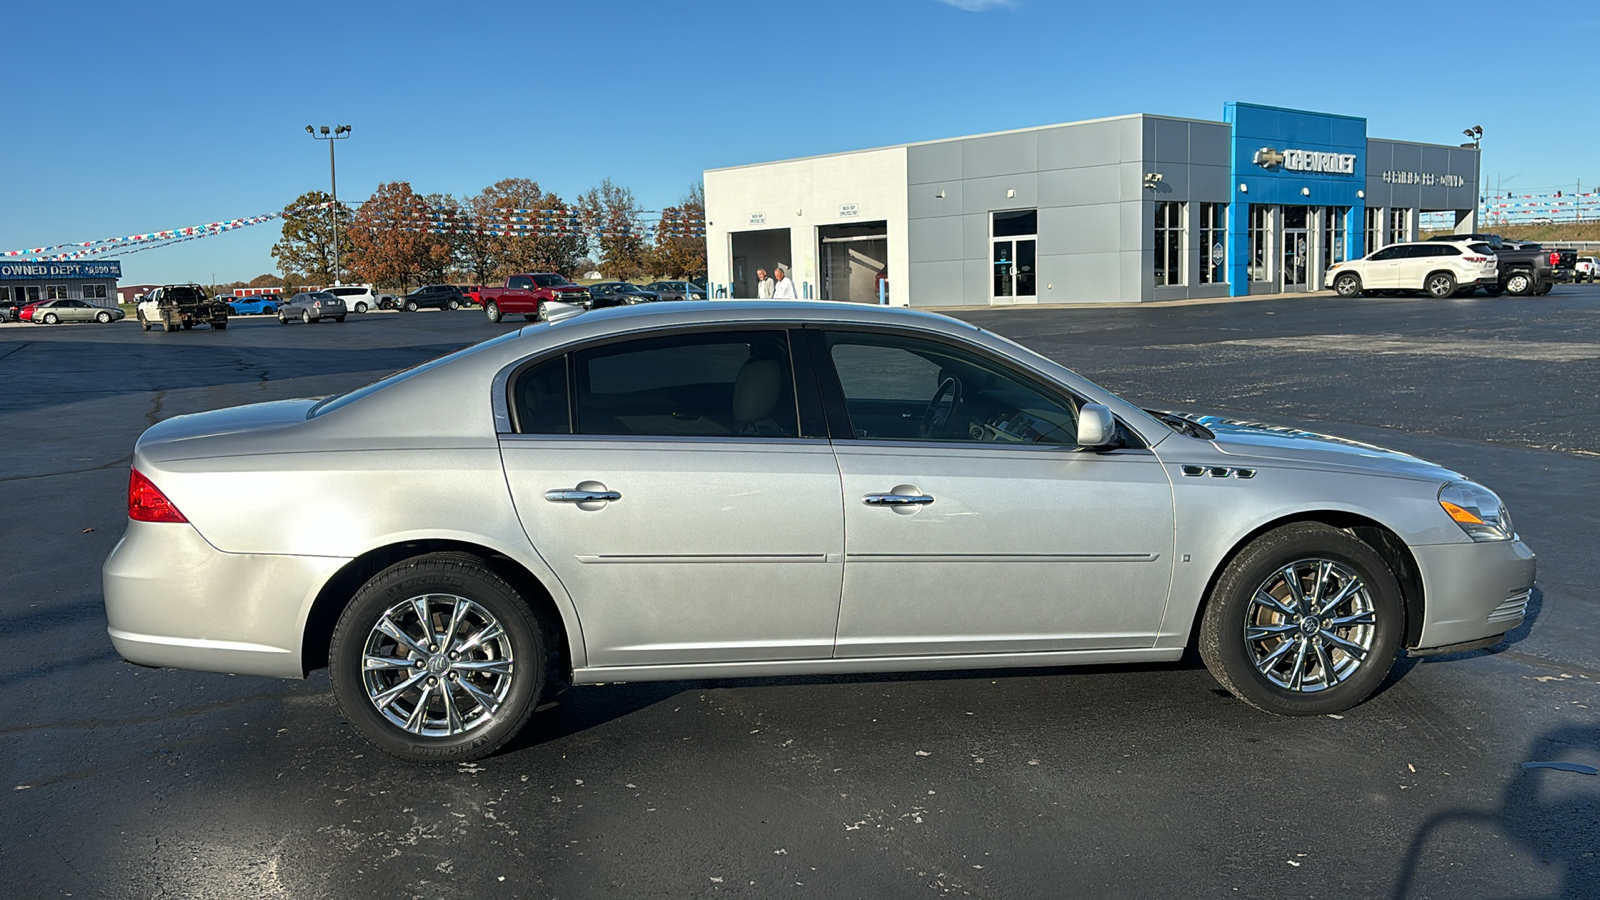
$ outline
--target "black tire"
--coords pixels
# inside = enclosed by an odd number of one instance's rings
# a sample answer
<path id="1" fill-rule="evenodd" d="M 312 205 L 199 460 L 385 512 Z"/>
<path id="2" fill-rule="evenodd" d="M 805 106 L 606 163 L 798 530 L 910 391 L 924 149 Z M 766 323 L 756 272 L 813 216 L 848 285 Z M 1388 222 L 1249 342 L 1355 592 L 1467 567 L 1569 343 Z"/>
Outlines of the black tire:
<path id="1" fill-rule="evenodd" d="M 290 320 L 286 313 L 280 310 L 277 316 L 280 324 L 287 325 L 289 324 Z"/>
<path id="2" fill-rule="evenodd" d="M 1530 273 L 1523 271 L 1514 271 L 1507 276 L 1504 283 L 1505 292 L 1515 296 L 1525 296 L 1531 293 L 1536 286 L 1535 282 Z"/>
<path id="3" fill-rule="evenodd" d="M 218 321 L 214 321 L 210 324 L 213 330 L 226 330 L 228 323 L 224 320 L 220 320 Z"/>
<path id="4" fill-rule="evenodd" d="M 47 313 L 43 319 L 43 324 L 50 325 L 54 325 L 59 323 L 59 319 L 57 315 L 53 313 Z"/>
<path id="5" fill-rule="evenodd" d="M 1541 296 L 1549 294 L 1554 286 L 1554 282 L 1543 282 L 1532 292 L 1534 296 Z"/>
<path id="6" fill-rule="evenodd" d="M 353 311 L 357 314 L 365 314 L 368 310 L 368 305 L 364 302 L 357 302 Z"/>
<path id="7" fill-rule="evenodd" d="M 108 324 L 113 320 L 109 312 L 101 312 L 96 315 L 96 321 L 102 324 Z"/>
<path id="8" fill-rule="evenodd" d="M 1431 296 L 1437 299 L 1445 299 L 1451 297 L 1457 289 L 1457 284 L 1454 276 L 1448 272 L 1436 272 L 1428 275 L 1425 281 L 1425 290 Z"/>
<path id="9" fill-rule="evenodd" d="M 1282 715 L 1305 716 L 1335 713 L 1359 704 L 1379 688 L 1393 666 L 1402 642 L 1406 613 L 1397 580 L 1383 559 L 1368 545 L 1348 532 L 1319 523 L 1305 522 L 1282 526 L 1257 537 L 1231 560 L 1210 591 L 1197 640 L 1200 655 L 1216 680 L 1234 696 L 1264 711 Z M 1276 612 L 1256 599 L 1264 592 L 1281 600 L 1274 590 L 1292 598 L 1283 571 L 1315 571 L 1324 562 L 1340 567 L 1364 586 L 1333 610 L 1314 611 L 1297 619 Z M 1324 636 L 1329 634 L 1365 650 L 1359 658 Z M 1290 657 L 1297 657 L 1286 676 L 1289 686 L 1274 681 Z M 1361 611 L 1365 621 L 1351 625 L 1331 624 Z M 1247 638 L 1246 629 L 1253 621 L 1258 638 Z M 1335 677 L 1331 686 L 1326 683 L 1330 664 Z M 1302 682 L 1298 689 L 1293 688 L 1297 668 Z M 1297 575 L 1296 582 L 1304 590 L 1305 582 Z M 1297 607 L 1291 598 L 1283 607 Z"/>
<path id="10" fill-rule="evenodd" d="M 486 315 L 490 323 L 499 323 L 502 317 L 501 312 L 496 302 L 491 301 L 485 305 Z"/>
<path id="11" fill-rule="evenodd" d="M 448 311 L 455 311 L 461 306 L 458 300 L 453 298 L 448 301 L 446 307 Z"/>
<path id="12" fill-rule="evenodd" d="M 1347 272 L 1337 276 L 1334 282 L 1334 290 L 1342 297 L 1355 297 L 1363 293 L 1359 276 L 1354 273 Z"/>
<path id="13" fill-rule="evenodd" d="M 312 324 L 313 320 L 309 311 L 310 310 L 302 310 L 301 317 L 302 323 L 308 325 Z"/>
<path id="14" fill-rule="evenodd" d="M 333 316 L 335 323 L 344 323 L 346 319 L 346 315 Z"/>
<path id="15" fill-rule="evenodd" d="M 1502 295 L 1505 291 L 1505 286 L 1498 283 L 1497 284 L 1486 286 L 1483 289 L 1485 294 L 1490 297 L 1497 297 Z"/>
<path id="16" fill-rule="evenodd" d="M 151 323 L 147 320 L 142 312 L 136 312 L 138 322 L 144 332 L 149 332 L 151 329 Z"/>
<path id="17" fill-rule="evenodd" d="M 478 559 L 465 553 L 428 554 L 395 564 L 376 575 L 359 590 L 342 613 L 331 640 L 329 661 L 333 691 L 342 713 L 364 737 L 386 753 L 414 762 L 458 762 L 482 758 L 494 752 L 525 726 L 546 684 L 549 644 L 539 619 L 523 597 Z M 505 637 L 485 641 L 464 660 L 453 660 L 442 643 L 423 643 L 423 632 L 409 603 L 422 596 L 462 598 L 477 607 L 462 618 L 478 630 L 455 635 L 469 640 L 497 623 Z M 459 733 L 427 735 L 390 719 L 370 695 L 412 681 L 417 687 L 400 693 L 386 708 L 398 718 L 404 716 L 425 729 L 430 714 L 449 715 L 442 696 L 423 703 L 442 684 L 465 720 Z M 363 662 L 370 647 L 376 657 L 409 661 L 415 665 L 368 669 Z M 455 669 L 458 662 L 485 664 L 510 659 L 509 672 Z M 376 628 L 386 618 L 413 638 L 412 645 L 403 644 Z M 469 681 L 474 688 L 499 699 L 494 704 L 479 704 L 465 686 Z M 435 641 L 446 625 L 431 605 Z M 446 733 L 455 728 L 450 719 L 434 719 Z"/>
<path id="18" fill-rule="evenodd" d="M 420 308 L 415 300 L 411 301 L 407 301 L 404 305 L 404 310 L 408 312 L 415 312 Z"/>

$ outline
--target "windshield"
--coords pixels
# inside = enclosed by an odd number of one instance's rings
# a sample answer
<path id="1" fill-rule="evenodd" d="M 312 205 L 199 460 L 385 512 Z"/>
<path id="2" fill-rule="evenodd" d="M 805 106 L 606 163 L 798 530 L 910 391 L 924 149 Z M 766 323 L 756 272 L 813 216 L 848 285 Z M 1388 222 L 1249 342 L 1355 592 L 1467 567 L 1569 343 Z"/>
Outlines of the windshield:
<path id="1" fill-rule="evenodd" d="M 533 279 L 536 285 L 540 287 L 562 286 L 570 283 L 562 276 L 550 274 L 551 275 L 534 275 Z"/>

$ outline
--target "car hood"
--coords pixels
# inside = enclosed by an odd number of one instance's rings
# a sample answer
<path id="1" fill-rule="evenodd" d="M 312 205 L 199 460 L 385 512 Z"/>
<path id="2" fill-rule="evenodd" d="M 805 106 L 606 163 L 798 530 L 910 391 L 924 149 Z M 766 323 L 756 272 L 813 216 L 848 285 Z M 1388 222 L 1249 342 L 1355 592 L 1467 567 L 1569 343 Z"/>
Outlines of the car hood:
<path id="1" fill-rule="evenodd" d="M 1187 417 L 1214 433 L 1213 444 L 1223 453 L 1262 460 L 1306 464 L 1321 467 L 1331 466 L 1427 480 L 1457 480 L 1465 477 L 1437 464 L 1409 454 L 1343 438 L 1290 427 L 1215 416 Z"/>

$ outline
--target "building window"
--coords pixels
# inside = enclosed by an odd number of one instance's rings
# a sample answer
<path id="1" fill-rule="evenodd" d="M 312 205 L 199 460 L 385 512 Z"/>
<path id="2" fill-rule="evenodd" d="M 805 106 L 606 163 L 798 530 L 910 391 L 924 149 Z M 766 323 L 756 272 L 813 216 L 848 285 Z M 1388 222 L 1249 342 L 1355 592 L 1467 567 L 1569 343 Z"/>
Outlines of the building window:
<path id="1" fill-rule="evenodd" d="M 1346 207 L 1330 207 L 1325 209 L 1322 242 L 1324 254 L 1324 271 L 1335 263 L 1346 260 L 1346 220 L 1350 210 Z"/>
<path id="2" fill-rule="evenodd" d="M 1217 203 L 1199 203 L 1199 252 L 1201 256 L 1201 264 L 1199 268 L 1199 280 L 1200 284 L 1225 283 L 1229 280 L 1226 269 L 1227 257 L 1227 204 Z"/>
<path id="3" fill-rule="evenodd" d="M 1155 205 L 1154 246 L 1155 285 L 1180 285 L 1185 283 L 1182 260 L 1183 230 L 1182 216 L 1184 203 L 1177 201 L 1158 201 Z"/>
<path id="4" fill-rule="evenodd" d="M 67 285 L 46 285 L 46 300 L 67 299 Z"/>
<path id="5" fill-rule="evenodd" d="M 1268 243 L 1270 232 L 1270 207 L 1262 205 L 1250 205 L 1249 210 L 1249 256 L 1248 281 L 1263 282 L 1269 280 L 1268 259 Z"/>
<path id="6" fill-rule="evenodd" d="M 1399 208 L 1389 210 L 1389 234 L 1387 243 L 1400 243 L 1409 240 L 1409 209 Z"/>
<path id="7" fill-rule="evenodd" d="M 83 299 L 90 300 L 98 299 L 103 300 L 108 297 L 106 285 L 102 284 L 87 284 L 83 286 Z"/>
<path id="8" fill-rule="evenodd" d="M 1367 253 L 1373 252 L 1385 245 L 1382 239 L 1382 209 L 1368 206 L 1365 210 L 1365 248 Z"/>
<path id="9" fill-rule="evenodd" d="M 1036 297 L 1037 237 L 1037 209 L 993 212 L 991 220 L 993 274 L 992 283 L 992 297 Z"/>

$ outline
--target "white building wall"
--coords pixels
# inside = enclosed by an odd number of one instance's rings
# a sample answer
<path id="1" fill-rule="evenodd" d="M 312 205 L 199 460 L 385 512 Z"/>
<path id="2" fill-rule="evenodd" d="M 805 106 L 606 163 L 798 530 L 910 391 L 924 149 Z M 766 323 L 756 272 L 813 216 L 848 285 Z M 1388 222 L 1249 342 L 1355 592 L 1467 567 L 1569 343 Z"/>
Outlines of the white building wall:
<path id="1" fill-rule="evenodd" d="M 818 296 L 819 277 L 817 227 L 885 220 L 888 233 L 888 274 L 892 304 L 905 306 L 909 291 L 895 287 L 908 285 L 909 263 L 906 147 L 898 147 L 704 171 L 709 281 L 724 286 L 733 280 L 731 246 L 734 232 L 790 228 L 791 273 L 800 285 L 809 285 L 812 297 Z M 756 261 L 765 268 L 772 268 L 768 261 Z"/>

